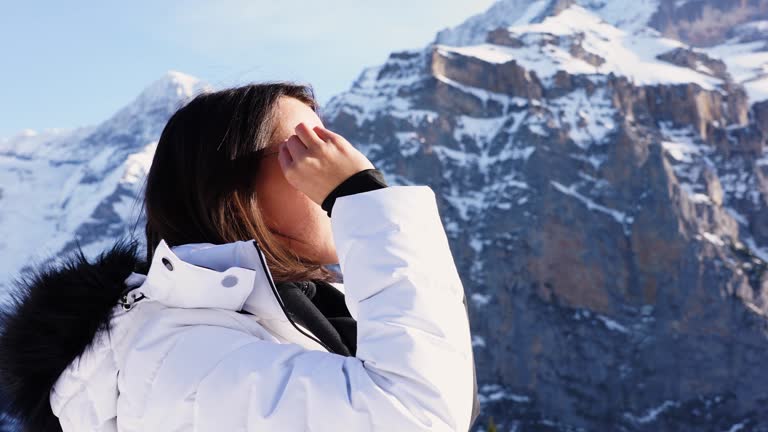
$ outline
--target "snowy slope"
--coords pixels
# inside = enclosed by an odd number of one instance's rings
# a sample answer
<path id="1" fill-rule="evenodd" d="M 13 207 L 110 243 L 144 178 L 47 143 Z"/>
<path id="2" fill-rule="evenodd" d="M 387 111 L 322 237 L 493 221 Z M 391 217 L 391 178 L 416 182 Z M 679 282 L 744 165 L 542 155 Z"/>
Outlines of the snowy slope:
<path id="1" fill-rule="evenodd" d="M 528 69 L 537 72 L 540 78 L 551 78 L 559 69 L 574 74 L 616 74 L 630 77 L 638 84 L 693 82 L 707 89 L 721 82 L 704 67 L 697 70 L 682 68 L 660 60 L 656 57 L 675 48 L 689 47 L 684 43 L 661 36 L 659 32 L 645 25 L 656 10 L 657 2 L 652 0 L 633 2 L 586 0 L 568 8 L 556 16 L 540 16 L 551 2 L 547 1 L 524 2 L 510 1 L 498 3 L 493 7 L 516 12 L 505 14 L 488 13 L 479 15 L 452 29 L 447 29 L 437 35 L 436 42 L 443 49 L 477 57 L 490 62 L 517 61 Z M 768 41 L 764 40 L 745 42 L 743 35 L 718 46 L 694 49 L 725 62 L 735 81 L 744 85 L 752 102 L 768 99 Z M 588 63 L 568 52 L 569 44 L 545 44 L 554 37 L 575 37 L 584 38 L 580 43 L 586 51 L 599 57 L 605 62 L 598 65 Z M 519 49 L 485 43 L 485 32 L 504 26 L 526 46 Z M 768 21 L 758 21 L 742 25 L 741 34 L 752 35 L 757 32 L 768 36 Z"/>
<path id="2" fill-rule="evenodd" d="M 660 83 L 696 83 L 708 90 L 723 82 L 703 70 L 699 71 L 681 67 L 659 60 L 657 56 L 686 45 L 680 42 L 661 37 L 653 31 L 639 31 L 634 33 L 611 24 L 594 11 L 574 5 L 557 15 L 547 17 L 538 23 L 522 23 L 508 28 L 511 35 L 519 40 L 524 46 L 516 48 L 485 43 L 459 47 L 437 45 L 444 52 L 452 52 L 475 57 L 488 62 L 503 63 L 514 61 L 531 71 L 536 72 L 540 79 L 551 80 L 557 71 L 564 71 L 570 74 L 601 75 L 612 74 L 629 77 L 636 85 L 648 85 Z M 597 60 L 590 63 L 571 51 L 574 44 L 578 44 Z M 538 9 L 538 5 L 531 5 L 529 9 Z"/>
<path id="3" fill-rule="evenodd" d="M 542 0 L 500 0 L 484 12 L 471 17 L 455 27 L 445 29 L 439 32 L 435 39 L 435 43 L 444 45 L 459 46 L 475 45 L 484 43 L 488 32 L 501 27 L 516 27 L 539 22 L 554 15 L 562 9 L 567 9 L 571 4 L 576 4 L 592 12 L 611 25 L 630 32 L 646 29 L 648 22 L 658 7 L 658 0 L 619 1 L 599 0 L 560 1 Z"/>
<path id="4" fill-rule="evenodd" d="M 96 254 L 119 233 L 135 224 L 141 207 L 136 199 L 140 194 L 144 175 L 149 168 L 156 142 L 169 115 L 187 99 L 210 87 L 190 76 L 172 71 L 149 86 L 137 98 L 106 121 L 96 126 L 67 131 L 54 130 L 39 133 L 27 131 L 0 143 L 0 201 L 4 209 L 0 216 L 0 275 L 0 289 L 21 269 L 53 254 L 65 252 L 73 247 L 73 239 L 77 239 L 87 254 Z"/>
<path id="5" fill-rule="evenodd" d="M 743 85 L 747 91 L 752 102 L 768 100 L 768 44 L 765 40 L 753 42 L 741 42 L 736 39 L 714 47 L 703 50 L 709 55 L 720 59 L 726 63 L 730 72 L 735 80 Z M 768 21 L 763 21 L 763 25 L 766 38 L 768 38 Z"/>

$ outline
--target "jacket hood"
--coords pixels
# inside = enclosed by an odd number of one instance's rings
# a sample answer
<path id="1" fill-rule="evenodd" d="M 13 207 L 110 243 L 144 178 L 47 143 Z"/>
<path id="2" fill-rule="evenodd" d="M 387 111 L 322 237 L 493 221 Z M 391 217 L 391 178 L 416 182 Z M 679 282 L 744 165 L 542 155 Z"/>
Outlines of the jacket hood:
<path id="1" fill-rule="evenodd" d="M 146 273 L 146 263 L 139 255 L 138 241 L 120 239 L 99 255 L 93 262 L 89 262 L 80 248 L 57 263 L 53 263 L 16 278 L 8 294 L 8 299 L 0 311 L 0 396 L 6 401 L 8 414 L 18 419 L 25 430 L 36 431 L 61 431 L 59 421 L 52 411 L 49 398 L 52 387 L 66 367 L 85 351 L 99 331 L 110 330 L 111 310 L 117 305 L 126 286 L 125 281 L 133 272 Z"/>

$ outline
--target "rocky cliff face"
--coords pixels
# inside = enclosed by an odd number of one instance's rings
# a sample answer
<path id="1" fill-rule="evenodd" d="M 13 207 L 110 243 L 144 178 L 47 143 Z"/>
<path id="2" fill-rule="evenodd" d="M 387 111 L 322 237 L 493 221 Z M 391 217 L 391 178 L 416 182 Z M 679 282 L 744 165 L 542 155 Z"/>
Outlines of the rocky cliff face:
<path id="1" fill-rule="evenodd" d="M 491 417 L 508 430 L 767 430 L 768 334 L 768 170 L 766 102 L 761 102 L 760 70 L 764 56 L 758 47 L 746 52 L 742 40 L 706 39 L 724 44 L 701 49 L 663 36 L 679 36 L 685 22 L 697 22 L 694 13 L 681 13 L 682 3 L 574 1 L 528 2 L 507 1 L 455 28 L 445 30 L 425 50 L 394 53 L 385 65 L 364 71 L 349 91 L 333 99 L 326 108 L 327 124 L 361 147 L 394 184 L 430 184 L 438 193 L 445 227 L 472 302 L 471 316 L 483 403 L 481 425 Z M 752 21 L 762 9 L 762 2 L 698 2 L 698 10 L 727 7 L 743 27 L 764 25 Z M 691 29 L 682 40 L 699 42 Z"/>

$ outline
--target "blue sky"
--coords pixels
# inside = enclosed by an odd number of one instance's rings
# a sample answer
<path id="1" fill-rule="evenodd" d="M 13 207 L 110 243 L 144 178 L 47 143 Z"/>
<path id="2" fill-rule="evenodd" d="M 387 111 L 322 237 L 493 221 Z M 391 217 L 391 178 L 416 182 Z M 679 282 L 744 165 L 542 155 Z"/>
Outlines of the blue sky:
<path id="1" fill-rule="evenodd" d="M 0 137 L 12 136 L 24 129 L 70 128 L 98 123 L 129 102 L 146 86 L 169 70 L 176 70 L 196 76 L 218 87 L 271 79 L 292 79 L 312 83 L 321 103 L 349 86 L 363 67 L 382 63 L 392 51 L 419 48 L 429 43 L 440 29 L 458 24 L 468 17 L 488 8 L 494 0 L 391 0 L 368 2 L 357 0 L 329 0 L 322 2 L 292 0 L 266 1 L 227 0 L 211 1 L 158 1 L 136 0 L 129 2 L 5 2 L 0 8 L 0 83 L 0 99 L 3 105 L 0 115 Z"/>

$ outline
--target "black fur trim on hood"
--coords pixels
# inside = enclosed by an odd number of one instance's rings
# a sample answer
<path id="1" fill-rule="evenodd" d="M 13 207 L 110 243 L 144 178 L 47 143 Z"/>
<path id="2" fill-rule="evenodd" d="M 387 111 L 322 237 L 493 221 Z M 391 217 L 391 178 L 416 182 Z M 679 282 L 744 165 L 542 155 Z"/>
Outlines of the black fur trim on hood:
<path id="1" fill-rule="evenodd" d="M 79 245 L 76 252 L 57 263 L 52 263 L 13 280 L 13 286 L 9 291 L 9 302 L 0 308 L 0 396 L 6 401 L 8 414 L 19 421 L 20 430 L 40 432 L 61 431 L 60 423 L 52 411 L 49 399 L 50 390 L 66 367 L 86 350 L 100 330 L 110 331 L 111 311 L 118 302 L 125 287 L 124 281 L 133 270 L 146 274 L 146 264 L 138 255 L 138 241 L 120 239 L 96 258 L 94 262 L 89 262 Z"/>

